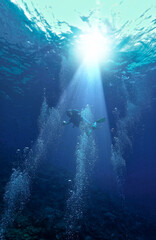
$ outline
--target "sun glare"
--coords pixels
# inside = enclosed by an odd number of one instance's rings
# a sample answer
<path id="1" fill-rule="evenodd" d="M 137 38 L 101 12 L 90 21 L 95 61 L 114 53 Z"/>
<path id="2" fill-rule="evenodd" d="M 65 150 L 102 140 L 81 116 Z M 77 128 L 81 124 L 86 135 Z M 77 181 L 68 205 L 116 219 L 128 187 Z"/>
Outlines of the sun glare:
<path id="1" fill-rule="evenodd" d="M 80 35 L 79 39 L 78 46 L 79 55 L 83 58 L 86 63 L 91 63 L 98 62 L 102 61 L 107 58 L 109 50 L 109 46 L 108 39 L 101 34 L 97 31 L 98 32 L 87 33 L 89 34 L 84 34 Z"/>

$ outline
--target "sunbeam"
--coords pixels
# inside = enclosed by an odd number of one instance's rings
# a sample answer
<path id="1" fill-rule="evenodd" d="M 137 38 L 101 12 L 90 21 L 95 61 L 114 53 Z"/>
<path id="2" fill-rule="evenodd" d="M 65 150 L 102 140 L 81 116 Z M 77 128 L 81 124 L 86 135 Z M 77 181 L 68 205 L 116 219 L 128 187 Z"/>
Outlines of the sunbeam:
<path id="1" fill-rule="evenodd" d="M 76 157 L 75 164 L 76 162 L 76 176 L 72 188 L 73 189 L 67 202 L 67 211 L 66 215 L 67 227 L 67 231 L 70 240 L 75 239 L 74 232 L 75 223 L 80 220 L 83 214 L 83 210 L 82 205 L 85 206 L 84 199 L 84 188 L 86 191 L 88 184 L 86 181 L 88 175 L 91 170 L 89 165 L 94 165 L 97 157 L 96 148 L 100 155 L 99 155 L 103 162 L 103 166 L 106 166 L 108 161 L 110 158 L 111 147 L 111 143 L 109 129 L 109 124 L 105 100 L 103 87 L 99 68 L 97 63 L 94 65 L 94 69 L 91 65 L 82 64 L 77 71 L 74 76 L 69 85 L 62 96 L 58 105 L 58 108 L 62 114 L 69 109 L 71 110 L 79 111 L 84 120 L 83 123 L 85 127 L 81 125 L 79 134 L 81 135 L 77 139 L 77 148 L 75 153 Z M 69 140 L 69 135 L 72 135 L 72 145 L 73 143 L 73 134 L 76 130 L 68 127 L 67 125 L 66 128 L 64 138 Z M 102 124 L 98 124 L 98 119 L 102 118 L 106 118 L 105 122 Z M 87 111 L 89 108 L 90 114 L 83 116 L 83 112 Z M 65 157 L 63 153 L 63 156 L 68 167 L 68 156 Z M 88 133 L 88 124 L 87 122 L 91 123 L 91 129 Z M 93 135 L 93 125 L 97 123 L 95 130 Z M 66 126 L 68 120 L 64 121 Z M 92 159 L 91 162 L 86 162 L 90 160 L 88 159 Z M 92 115 L 92 118 L 89 116 Z M 91 152 L 94 151 L 94 154 Z M 92 161 L 94 164 L 91 164 Z"/>

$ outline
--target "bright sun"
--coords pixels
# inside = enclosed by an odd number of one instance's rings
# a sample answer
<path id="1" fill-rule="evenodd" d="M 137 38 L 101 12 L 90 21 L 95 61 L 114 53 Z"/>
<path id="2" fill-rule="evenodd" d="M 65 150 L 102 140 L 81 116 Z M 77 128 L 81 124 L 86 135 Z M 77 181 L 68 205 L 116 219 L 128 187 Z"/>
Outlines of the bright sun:
<path id="1" fill-rule="evenodd" d="M 95 31 L 97 32 L 93 32 L 86 34 L 84 34 L 80 35 L 78 45 L 78 49 L 79 53 L 83 58 L 86 63 L 90 63 L 99 62 L 107 58 L 109 50 L 109 46 L 108 39 L 101 34 L 99 33 L 101 32 Z"/>

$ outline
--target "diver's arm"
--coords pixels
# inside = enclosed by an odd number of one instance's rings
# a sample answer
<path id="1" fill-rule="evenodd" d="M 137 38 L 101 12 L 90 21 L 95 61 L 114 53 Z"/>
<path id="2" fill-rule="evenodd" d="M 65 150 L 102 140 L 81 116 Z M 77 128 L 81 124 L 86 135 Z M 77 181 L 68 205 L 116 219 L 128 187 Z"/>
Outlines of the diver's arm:
<path id="1" fill-rule="evenodd" d="M 63 125 L 68 125 L 72 122 L 70 120 L 68 121 L 63 121 Z"/>

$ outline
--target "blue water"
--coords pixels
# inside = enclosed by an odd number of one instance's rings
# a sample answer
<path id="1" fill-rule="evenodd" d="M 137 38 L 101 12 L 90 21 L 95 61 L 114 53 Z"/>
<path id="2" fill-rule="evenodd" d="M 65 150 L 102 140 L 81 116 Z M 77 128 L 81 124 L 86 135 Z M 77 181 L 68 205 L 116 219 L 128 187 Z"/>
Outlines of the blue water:
<path id="1" fill-rule="evenodd" d="M 155 79 L 156 69 L 155 58 L 156 54 L 155 37 L 155 22 L 154 17 L 150 15 L 150 9 L 144 12 L 136 21 L 136 27 L 134 33 L 125 33 L 126 29 L 132 25 L 129 21 L 119 28 L 115 27 L 109 22 L 104 23 L 110 28 L 109 35 L 111 40 L 116 39 L 112 46 L 112 56 L 102 65 L 86 66 L 75 56 L 72 48 L 75 40 L 81 32 L 80 28 L 69 25 L 70 31 L 65 33 L 56 34 L 37 11 L 38 16 L 46 31 L 36 25 L 36 18 L 28 19 L 23 10 L 19 8 L 9 0 L 1 0 L 0 5 L 0 144 L 0 207 L 1 211 L 0 232 L 0 239 L 14 239 L 23 240 L 33 239 L 104 240 L 108 239 L 123 240 L 156 240 L 156 191 L 155 187 L 156 155 L 156 86 Z M 90 131 L 87 121 L 83 120 L 78 128 L 71 125 L 63 126 L 62 122 L 69 120 L 65 111 L 69 109 L 79 109 L 83 118 L 92 123 L 103 117 L 107 118 L 104 123 L 99 123 L 96 130 Z M 141 23 L 150 22 L 146 27 L 141 27 Z"/>

